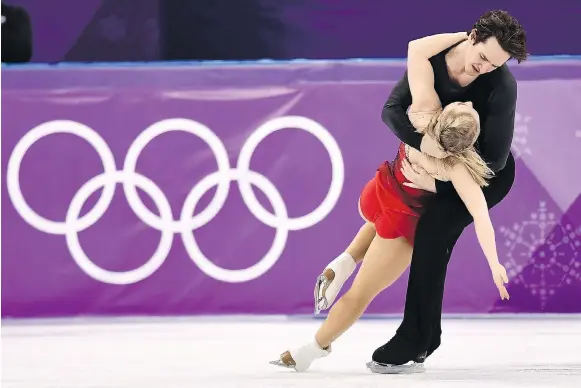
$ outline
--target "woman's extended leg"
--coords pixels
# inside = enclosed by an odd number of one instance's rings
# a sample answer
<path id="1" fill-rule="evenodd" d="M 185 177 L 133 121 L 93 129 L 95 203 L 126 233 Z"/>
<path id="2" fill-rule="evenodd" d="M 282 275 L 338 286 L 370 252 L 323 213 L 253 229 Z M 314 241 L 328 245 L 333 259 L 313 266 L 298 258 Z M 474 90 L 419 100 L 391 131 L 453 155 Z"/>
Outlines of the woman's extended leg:
<path id="1" fill-rule="evenodd" d="M 375 228 L 373 224 L 364 218 L 358 202 L 359 213 L 365 222 L 345 251 L 328 264 L 323 271 L 322 274 L 318 276 L 315 287 L 314 292 L 315 314 L 319 314 L 321 310 L 326 310 L 333 304 L 343 285 L 355 270 L 357 265 L 364 257 L 375 235 Z"/>
<path id="2" fill-rule="evenodd" d="M 373 224 L 367 221 L 360 229 L 356 235 L 346 249 L 345 252 L 349 254 L 356 263 L 360 263 L 363 259 L 371 244 L 375 236 L 375 229 Z"/>
<path id="3" fill-rule="evenodd" d="M 357 321 L 374 297 L 400 277 L 410 263 L 412 248 L 408 241 L 403 238 L 391 239 L 384 239 L 375 235 L 366 253 L 361 267 L 350 289 L 337 302 L 331 309 L 327 318 L 316 334 L 314 342 L 296 349 L 285 352 L 281 355 L 278 365 L 292 367 L 298 371 L 305 371 L 315 359 L 328 355 L 330 351 L 330 345 L 335 340 Z"/>
<path id="4" fill-rule="evenodd" d="M 386 239 L 376 236 L 373 240 L 364 258 L 363 262 L 351 287 L 337 302 L 331 309 L 327 318 L 316 335 L 316 341 L 322 348 L 326 348 L 358 320 L 371 302 L 380 292 L 391 285 L 400 277 L 411 262 L 412 248 L 408 241 L 404 238 Z"/>

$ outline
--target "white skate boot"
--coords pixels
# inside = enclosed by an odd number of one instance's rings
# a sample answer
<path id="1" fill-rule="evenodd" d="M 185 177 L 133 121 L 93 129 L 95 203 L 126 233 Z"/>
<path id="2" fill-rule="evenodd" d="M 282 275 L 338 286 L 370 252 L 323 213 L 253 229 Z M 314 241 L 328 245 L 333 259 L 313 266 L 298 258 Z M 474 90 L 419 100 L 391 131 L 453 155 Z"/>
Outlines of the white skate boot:
<path id="1" fill-rule="evenodd" d="M 315 340 L 312 343 L 284 352 L 277 361 L 270 361 L 270 364 L 287 368 L 295 369 L 298 372 L 303 372 L 307 370 L 315 359 L 328 356 L 331 352 L 331 345 L 326 349 L 321 348 Z"/>
<path id="2" fill-rule="evenodd" d="M 322 311 L 327 309 L 333 304 L 343 285 L 346 281 L 353 273 L 357 265 L 351 255 L 347 253 L 343 253 L 336 258 L 327 266 L 323 272 L 317 279 L 314 291 L 315 315 L 317 315 Z"/>

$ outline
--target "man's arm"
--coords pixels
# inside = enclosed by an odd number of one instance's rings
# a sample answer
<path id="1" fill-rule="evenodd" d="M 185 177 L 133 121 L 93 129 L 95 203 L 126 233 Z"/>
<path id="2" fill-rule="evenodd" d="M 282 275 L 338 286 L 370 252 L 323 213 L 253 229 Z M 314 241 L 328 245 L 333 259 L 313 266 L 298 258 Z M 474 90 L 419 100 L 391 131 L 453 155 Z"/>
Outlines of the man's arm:
<path id="1" fill-rule="evenodd" d="M 482 131 L 483 135 L 479 145 L 480 152 L 483 159 L 488 163 L 490 168 L 495 172 L 502 170 L 505 166 L 510 152 L 514 131 L 514 124 L 516 112 L 517 92 L 517 85 L 513 75 L 507 72 L 507 76 L 503 77 L 503 82 L 493 90 L 489 99 L 488 108 L 488 113 L 482 123 Z"/>
<path id="2" fill-rule="evenodd" d="M 423 136 L 417 132 L 415 128 L 412 124 L 407 114 L 407 108 L 412 104 L 412 97 L 408 82 L 408 75 L 406 71 L 403 77 L 394 87 L 382 110 L 382 121 L 389 127 L 399 140 L 420 151 L 421 142 Z"/>

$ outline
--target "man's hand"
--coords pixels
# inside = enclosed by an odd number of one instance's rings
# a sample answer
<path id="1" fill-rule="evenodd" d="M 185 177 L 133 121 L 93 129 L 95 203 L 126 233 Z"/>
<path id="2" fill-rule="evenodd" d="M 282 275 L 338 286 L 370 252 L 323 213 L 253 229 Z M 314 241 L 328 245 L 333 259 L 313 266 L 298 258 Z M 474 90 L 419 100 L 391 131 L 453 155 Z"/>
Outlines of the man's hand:
<path id="1" fill-rule="evenodd" d="M 402 165 L 402 172 L 406 178 L 410 182 L 404 182 L 403 185 L 406 186 L 431 192 L 436 193 L 435 179 L 428 174 L 422 167 L 418 166 L 412 167 L 407 160 L 403 160 Z"/>

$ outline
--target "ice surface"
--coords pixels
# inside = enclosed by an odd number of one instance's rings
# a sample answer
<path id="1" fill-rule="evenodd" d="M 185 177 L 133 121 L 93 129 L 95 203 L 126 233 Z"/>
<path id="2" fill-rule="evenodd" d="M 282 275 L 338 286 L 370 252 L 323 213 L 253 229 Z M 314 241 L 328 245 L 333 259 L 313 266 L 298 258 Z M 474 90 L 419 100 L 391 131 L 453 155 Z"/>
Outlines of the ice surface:
<path id="1" fill-rule="evenodd" d="M 519 387 L 581 387 L 581 318 L 572 317 L 565 319 L 444 319 L 442 347 L 425 362 L 426 373 L 411 375 L 379 375 L 370 373 L 365 367 L 374 349 L 389 340 L 401 320 L 362 320 L 334 344 L 334 351 L 329 357 L 316 361 L 305 374 L 268 364 L 289 347 L 311 341 L 321 320 L 272 320 L 239 318 L 219 319 L 161 319 L 70 321 L 23 323 L 3 321 L 3 387 L 108 388 L 185 388 L 260 388 L 327 387 L 331 388 L 414 387 Z"/>

